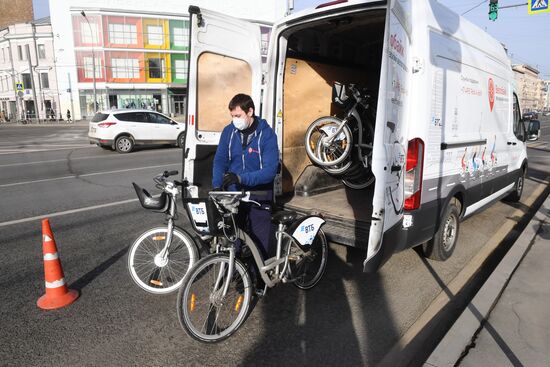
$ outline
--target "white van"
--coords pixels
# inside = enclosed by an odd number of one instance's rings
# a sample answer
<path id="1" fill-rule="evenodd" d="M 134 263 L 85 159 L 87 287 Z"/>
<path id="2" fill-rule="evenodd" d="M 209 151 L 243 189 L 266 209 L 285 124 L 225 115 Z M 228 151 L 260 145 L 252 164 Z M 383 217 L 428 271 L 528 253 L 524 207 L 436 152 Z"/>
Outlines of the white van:
<path id="1" fill-rule="evenodd" d="M 188 113 L 186 146 L 190 148 L 186 169 L 189 181 L 199 184 L 202 194 L 210 188 L 213 156 L 223 127 L 230 121 L 226 104 L 235 93 L 251 94 L 262 117 L 271 123 L 278 136 L 282 167 L 275 184 L 278 203 L 302 213 L 319 212 L 327 219 L 325 230 L 332 241 L 366 249 L 364 271 L 376 271 L 394 252 L 420 245 L 428 257 L 444 260 L 452 254 L 456 243 L 460 220 L 502 197 L 519 200 L 527 167 L 525 132 L 514 87 L 511 65 L 502 45 L 482 30 L 434 0 L 365 1 L 336 1 L 294 14 L 272 25 L 267 62 L 262 64 L 261 51 L 263 31 L 258 25 L 196 7 L 190 7 L 191 24 Z M 361 84 L 378 93 L 372 160 L 375 182 L 368 189 L 356 190 L 347 188 L 312 167 L 304 148 L 304 133 L 314 119 L 333 114 L 332 86 L 335 81 Z"/>

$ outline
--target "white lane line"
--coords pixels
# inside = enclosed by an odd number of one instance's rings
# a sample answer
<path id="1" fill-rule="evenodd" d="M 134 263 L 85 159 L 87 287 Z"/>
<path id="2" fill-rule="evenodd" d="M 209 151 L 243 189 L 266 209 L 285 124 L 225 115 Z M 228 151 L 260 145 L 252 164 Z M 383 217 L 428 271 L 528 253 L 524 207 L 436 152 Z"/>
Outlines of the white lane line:
<path id="1" fill-rule="evenodd" d="M 437 186 L 435 187 L 431 187 L 433 188 L 428 189 L 428 191 L 433 191 L 437 189 L 439 187 Z"/>
<path id="2" fill-rule="evenodd" d="M 71 161 L 80 160 L 92 159 L 99 158 L 134 158 L 136 155 L 120 154 L 114 155 L 99 155 L 84 157 L 80 157 L 59 159 L 53 160 L 37 161 L 21 163 L 16 163 L 6 164 L 0 165 L 0 168 L 4 167 L 8 167 L 17 166 L 38 164 L 51 163 Z M 147 152 L 153 154 L 157 153 L 161 153 L 166 154 L 166 150 L 162 149 L 164 150 L 159 150 Z M 141 158 L 144 155 L 140 155 Z"/>
<path id="3" fill-rule="evenodd" d="M 450 183 L 446 185 L 446 187 L 450 187 L 455 185 L 457 183 L 454 182 L 452 183 Z"/>
<path id="4" fill-rule="evenodd" d="M 96 148 L 96 146 L 92 146 L 86 147 L 81 145 L 70 148 L 66 148 L 48 149 L 39 149 L 22 151 L 12 152 L 0 152 L 0 155 L 21 154 L 25 154 L 39 152 L 64 150 L 73 149 L 83 149 Z"/>
<path id="5" fill-rule="evenodd" d="M 165 163 L 167 164 L 134 168 L 128 169 L 108 171 L 91 173 L 79 175 L 75 175 L 58 177 L 38 180 L 26 181 L 7 184 L 0 185 L 0 187 L 9 187 L 21 185 L 38 183 L 54 181 L 59 180 L 70 179 L 82 177 L 88 177 L 98 175 L 117 173 L 148 169 L 155 168 L 170 166 L 181 165 L 181 163 Z"/>
<path id="6" fill-rule="evenodd" d="M 0 223 L 0 227 L 29 222 L 46 218 L 56 217 L 71 214 L 108 207 L 120 205 L 137 201 L 139 200 L 136 197 L 135 199 L 131 199 L 115 202 L 97 205 L 64 211 L 52 213 L 50 213 L 43 215 L 14 220 Z"/>

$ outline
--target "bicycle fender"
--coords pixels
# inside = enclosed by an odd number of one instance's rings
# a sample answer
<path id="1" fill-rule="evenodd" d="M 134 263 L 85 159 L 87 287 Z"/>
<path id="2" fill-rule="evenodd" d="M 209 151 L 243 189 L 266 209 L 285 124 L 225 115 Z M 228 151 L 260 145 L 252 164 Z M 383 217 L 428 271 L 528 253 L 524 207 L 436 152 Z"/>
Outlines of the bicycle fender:
<path id="1" fill-rule="evenodd" d="M 327 136 L 331 136 L 338 128 L 338 126 L 324 126 L 319 129 L 324 132 Z M 342 132 L 341 132 L 334 138 L 337 140 L 344 140 L 345 138 L 345 134 Z"/>
<path id="2" fill-rule="evenodd" d="M 295 228 L 292 235 L 297 242 L 301 245 L 306 247 L 311 245 L 320 228 L 326 221 L 320 217 L 316 216 L 309 216 L 304 218 L 299 222 L 295 224 Z"/>

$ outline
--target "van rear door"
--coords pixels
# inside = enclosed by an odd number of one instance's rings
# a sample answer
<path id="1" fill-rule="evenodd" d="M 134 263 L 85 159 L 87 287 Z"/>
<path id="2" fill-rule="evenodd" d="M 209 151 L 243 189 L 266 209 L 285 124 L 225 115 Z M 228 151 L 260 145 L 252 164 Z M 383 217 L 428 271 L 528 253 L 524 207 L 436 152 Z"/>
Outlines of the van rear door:
<path id="1" fill-rule="evenodd" d="M 375 271 L 384 263 L 399 245 L 403 222 L 405 164 L 407 145 L 406 135 L 409 80 L 411 71 L 409 51 L 411 28 L 411 0 L 390 0 L 386 19 L 382 63 L 373 151 L 372 169 L 376 178 L 374 190 L 373 205 L 373 213 L 369 237 L 367 256 L 364 262 L 364 270 L 368 272 Z"/>
<path id="2" fill-rule="evenodd" d="M 261 46 L 261 30 L 259 25 L 200 8 L 192 5 L 189 9 L 190 19 L 190 38 L 188 88 L 186 147 L 190 149 L 185 168 L 186 175 L 189 181 L 200 184 L 201 191 L 210 188 L 212 159 L 223 128 L 230 122 L 228 103 L 235 94 L 242 93 L 249 94 L 253 99 L 258 113 L 260 111 L 262 71 Z"/>

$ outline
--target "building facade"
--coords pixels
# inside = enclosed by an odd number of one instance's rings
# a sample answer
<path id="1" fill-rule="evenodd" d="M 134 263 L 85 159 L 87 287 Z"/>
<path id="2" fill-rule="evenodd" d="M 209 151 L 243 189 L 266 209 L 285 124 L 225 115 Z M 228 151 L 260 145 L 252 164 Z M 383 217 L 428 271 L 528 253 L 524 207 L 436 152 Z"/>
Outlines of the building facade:
<path id="1" fill-rule="evenodd" d="M 49 18 L 44 18 L 32 22 L 15 24 L 0 30 L 0 110 L 4 111 L 4 115 L 11 120 L 15 120 L 27 118 L 34 118 L 47 119 L 58 118 L 61 112 L 59 108 L 60 102 L 57 84 L 53 37 Z"/>
<path id="2" fill-rule="evenodd" d="M 543 83 L 543 107 L 542 111 L 546 112 L 550 112 L 550 80 L 544 80 Z"/>
<path id="3" fill-rule="evenodd" d="M 33 14 L 33 4 L 32 0 L 0 0 L 0 30 L 14 24 L 30 22 L 34 19 Z"/>
<path id="4" fill-rule="evenodd" d="M 168 0 L 156 2 L 153 10 L 150 1 L 140 0 L 97 0 L 91 5 L 89 0 L 50 0 L 50 15 L 52 19 L 62 109 L 72 109 L 75 119 L 88 118 L 93 115 L 95 109 L 122 108 L 145 108 L 152 109 L 174 116 L 185 115 L 188 62 L 189 5 L 197 3 L 186 0 Z M 286 3 L 278 0 L 268 0 L 260 2 L 253 0 L 242 0 L 238 2 L 221 2 L 217 0 L 201 0 L 199 6 L 237 17 L 270 23 L 283 16 L 286 10 Z M 94 79 L 97 105 L 94 107 Z"/>
<path id="5" fill-rule="evenodd" d="M 525 64 L 521 65 L 513 65 L 513 69 L 517 86 L 518 97 L 522 111 L 525 112 L 536 110 L 542 110 L 543 106 L 543 82 L 539 77 L 539 71 L 528 65 Z"/>

